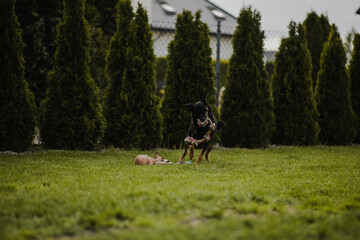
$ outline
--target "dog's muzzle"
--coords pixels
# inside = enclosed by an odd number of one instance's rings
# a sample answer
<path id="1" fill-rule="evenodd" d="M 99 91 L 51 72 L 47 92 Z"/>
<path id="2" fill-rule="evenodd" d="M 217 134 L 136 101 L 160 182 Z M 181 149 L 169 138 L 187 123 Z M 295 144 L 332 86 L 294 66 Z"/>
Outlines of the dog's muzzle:
<path id="1" fill-rule="evenodd" d="M 200 119 L 197 120 L 197 123 L 199 127 L 205 127 L 209 122 L 207 117 L 205 121 L 200 121 Z"/>

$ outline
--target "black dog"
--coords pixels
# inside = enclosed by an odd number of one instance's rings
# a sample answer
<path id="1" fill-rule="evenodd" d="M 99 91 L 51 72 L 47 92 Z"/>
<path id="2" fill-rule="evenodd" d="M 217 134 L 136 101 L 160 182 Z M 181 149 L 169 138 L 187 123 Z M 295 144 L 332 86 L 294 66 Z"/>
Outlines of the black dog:
<path id="1" fill-rule="evenodd" d="M 203 143 L 202 151 L 196 161 L 197 164 L 200 163 L 204 154 L 207 161 L 210 162 L 209 154 L 212 149 L 213 145 L 213 141 L 216 130 L 220 130 L 225 123 L 221 120 L 218 124 L 205 98 L 203 100 L 198 102 L 194 104 L 185 104 L 184 107 L 189 110 L 192 114 L 191 122 L 190 126 L 188 130 L 188 137 L 185 138 L 185 144 L 184 151 L 179 160 L 180 165 L 183 161 L 183 160 L 187 153 L 187 151 L 190 147 L 189 159 L 192 160 L 194 156 L 194 145 L 199 145 L 197 144 Z"/>

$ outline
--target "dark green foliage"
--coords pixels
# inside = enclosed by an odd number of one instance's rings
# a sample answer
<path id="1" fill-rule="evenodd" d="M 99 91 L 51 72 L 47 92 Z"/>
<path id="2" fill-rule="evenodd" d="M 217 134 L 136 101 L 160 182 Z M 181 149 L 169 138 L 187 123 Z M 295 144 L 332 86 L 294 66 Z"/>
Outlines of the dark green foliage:
<path id="1" fill-rule="evenodd" d="M 106 53 L 108 48 L 110 36 L 106 36 L 100 26 L 99 21 L 100 17 L 100 13 L 95 4 L 96 0 L 87 0 L 86 3 L 85 17 L 89 24 L 90 28 L 90 34 L 91 42 L 89 56 L 90 56 L 89 63 L 90 73 L 96 84 L 99 88 L 100 92 L 100 97 L 103 98 L 103 92 L 105 89 L 107 84 L 107 80 L 105 74 L 105 67 L 106 63 L 105 59 L 106 57 Z"/>
<path id="2" fill-rule="evenodd" d="M 156 79 L 157 91 L 157 95 L 162 98 L 164 94 L 165 80 L 167 69 L 167 58 L 165 57 L 158 57 L 157 59 L 156 57 L 156 62 L 155 66 L 156 70 Z"/>
<path id="3" fill-rule="evenodd" d="M 219 89 L 220 89 L 226 85 L 227 78 L 226 80 L 226 78 L 228 70 L 229 65 L 229 61 L 227 60 L 220 59 L 220 67 L 219 84 Z M 216 60 L 214 60 L 212 61 L 213 65 L 213 68 L 216 69 Z"/>
<path id="4" fill-rule="evenodd" d="M 165 94 L 162 106 L 162 110 L 164 118 L 164 146 L 172 148 L 181 146 L 186 135 L 190 120 L 190 113 L 182 106 L 187 103 L 194 103 L 201 100 L 205 95 L 214 113 L 217 114 L 217 110 L 215 106 L 215 87 L 214 72 L 212 65 L 210 42 L 208 34 L 209 30 L 207 25 L 201 21 L 201 11 L 197 11 L 194 17 L 190 11 L 185 10 L 177 16 L 175 35 L 174 40 L 170 42 L 168 47 L 169 53 L 168 58 L 168 67 L 166 79 Z"/>
<path id="5" fill-rule="evenodd" d="M 354 46 L 353 45 L 355 37 L 356 32 L 354 28 L 352 28 L 350 32 L 349 31 L 344 40 L 344 44 L 345 52 L 348 54 L 346 55 L 351 54 L 352 54 Z"/>
<path id="6" fill-rule="evenodd" d="M 319 131 L 319 127 L 318 120 L 319 114 L 317 110 L 312 87 L 311 74 L 311 58 L 308 50 L 303 27 L 300 23 L 297 26 L 295 22 L 291 22 L 289 26 L 289 37 L 282 39 L 280 47 L 275 60 L 275 73 L 272 82 L 272 86 L 274 101 L 276 125 L 276 132 L 274 136 L 274 142 L 279 144 L 292 145 L 312 145 L 316 144 Z"/>
<path id="7" fill-rule="evenodd" d="M 102 135 L 104 120 L 102 115 L 98 97 L 98 91 L 91 77 L 88 65 L 89 51 L 90 46 L 88 24 L 84 17 L 85 4 L 83 0 L 64 0 L 64 15 L 63 20 L 58 26 L 58 32 L 56 42 L 57 46 L 55 58 L 55 64 L 49 79 L 46 97 L 42 104 L 41 115 L 40 133 L 45 147 L 53 149 L 92 149 L 97 146 Z"/>
<path id="8" fill-rule="evenodd" d="M 119 0 L 86 0 L 86 11 L 85 16 L 89 23 L 90 27 L 91 46 L 89 56 L 90 54 L 90 59 L 89 63 L 90 71 L 92 77 L 100 90 L 100 96 L 102 97 L 104 93 L 107 86 L 107 79 L 105 75 L 106 57 L 106 53 L 109 46 L 109 42 L 113 35 L 116 29 L 116 4 Z"/>
<path id="9" fill-rule="evenodd" d="M 136 148 L 147 149 L 156 147 L 160 145 L 162 141 L 162 120 L 159 107 L 160 99 L 156 95 L 155 72 L 155 57 L 153 47 L 152 35 L 147 14 L 144 8 L 139 3 L 134 19 L 130 22 L 127 43 L 126 55 L 122 81 L 116 81 L 116 87 L 121 83 L 121 90 L 115 94 L 120 94 L 117 109 L 107 109 L 108 113 L 113 110 L 118 112 L 120 115 L 118 119 L 114 119 L 113 125 L 116 125 L 115 133 L 123 133 L 115 137 L 119 142 L 111 142 L 114 146 L 118 146 L 126 148 Z M 111 77 L 110 65 L 108 67 L 109 74 Z M 128 5 L 131 1 L 126 1 L 124 4 Z M 120 19 L 126 16 L 121 15 Z M 120 75 L 120 71 L 115 73 Z M 127 24 L 124 20 L 122 23 Z"/>
<path id="10" fill-rule="evenodd" d="M 354 36 L 352 57 L 351 58 L 349 67 L 350 83 L 351 101 L 353 110 L 358 118 L 360 118 L 360 34 L 355 34 Z M 357 134 L 355 140 L 356 143 L 360 143 L 360 128 L 358 128 Z"/>
<path id="11" fill-rule="evenodd" d="M 323 45 L 324 44 L 327 42 L 327 41 L 330 34 L 331 29 L 331 25 L 330 25 L 328 17 L 322 14 L 320 16 L 320 23 L 322 31 L 320 36 L 318 36 L 322 38 Z"/>
<path id="12" fill-rule="evenodd" d="M 127 131 L 126 127 L 119 122 L 125 107 L 121 96 L 122 90 L 123 75 L 126 65 L 126 57 L 129 34 L 129 27 L 134 15 L 130 0 L 120 0 L 117 6 L 118 15 L 116 20 L 117 26 L 117 30 L 111 40 L 106 61 L 106 73 L 109 81 L 104 100 L 104 114 L 107 122 L 107 126 L 104 137 L 104 143 L 107 145 L 113 145 L 116 147 L 122 146 L 123 136 Z"/>
<path id="13" fill-rule="evenodd" d="M 116 30 L 116 23 L 117 9 L 116 7 L 119 0 L 89 0 L 89 3 L 96 7 L 99 13 L 99 18 L 97 19 L 98 25 L 102 30 L 106 36 L 110 37 L 113 36 Z"/>
<path id="14" fill-rule="evenodd" d="M 160 145 L 162 141 L 162 117 L 160 113 L 160 99 L 156 96 L 155 71 L 155 57 L 153 47 L 152 34 L 150 30 L 147 13 L 140 3 L 138 5 L 134 20 L 130 24 L 129 32 L 128 47 L 126 57 L 126 65 L 123 76 L 121 97 L 124 102 L 124 108 L 120 120 L 123 127 L 125 128 L 126 132 L 123 136 L 123 147 L 127 148 L 131 147 L 135 147 L 143 149 L 147 149 L 156 147 Z"/>
<path id="15" fill-rule="evenodd" d="M 31 146 L 34 135 L 35 121 L 35 108 L 34 99 L 28 88 L 28 85 L 25 79 L 25 72 L 23 55 L 22 51 L 24 46 L 21 36 L 20 26 L 17 20 L 14 7 L 16 1 L 12 0 L 0 0 L 0 64 L 1 68 L 0 75 L 0 151 L 6 150 L 17 151 L 23 151 L 27 149 Z"/>
<path id="16" fill-rule="evenodd" d="M 261 29 L 261 17 L 259 12 L 248 7 L 242 9 L 237 20 L 238 24 L 233 37 L 233 47 L 234 51 L 230 61 L 228 79 L 224 95 L 223 105 L 221 109 L 221 116 L 227 125 L 222 131 L 222 142 L 225 146 L 232 147 L 245 147 L 250 148 L 261 147 L 265 147 L 270 143 L 270 139 L 274 129 L 274 122 L 273 105 L 271 97 L 269 84 L 264 67 L 263 56 L 263 47 L 264 33 Z"/>
<path id="17" fill-rule="evenodd" d="M 56 0 L 50 0 L 46 1 L 40 0 L 16 0 L 16 11 L 23 30 L 22 34 L 25 45 L 24 53 L 26 72 L 25 76 L 29 83 L 30 89 L 34 92 L 37 105 L 39 106 L 41 101 L 45 98 L 46 92 L 46 82 L 49 74 L 54 64 L 54 58 L 56 46 L 55 42 L 56 36 L 56 25 L 60 22 L 62 15 L 62 1 Z M 105 65 L 106 49 L 108 49 L 109 40 L 113 35 L 115 30 L 116 6 L 117 0 L 86 0 L 86 18 L 90 25 L 91 48 L 89 53 L 90 57 L 89 62 L 90 72 L 95 82 L 100 89 L 101 96 L 107 84 L 105 74 Z"/>
<path id="18" fill-rule="evenodd" d="M 226 84 L 227 79 L 226 77 L 228 73 L 229 63 L 229 61 L 227 60 L 220 60 L 220 74 L 219 78 L 220 82 L 219 88 L 224 87 Z"/>
<path id="19" fill-rule="evenodd" d="M 265 65 L 265 67 L 267 74 L 269 83 L 271 83 L 271 80 L 274 74 L 274 70 L 275 66 L 274 65 L 274 61 L 267 61 Z"/>
<path id="20" fill-rule="evenodd" d="M 94 80 L 100 91 L 100 97 L 102 98 L 108 82 L 106 76 L 105 72 L 106 60 L 106 54 L 108 47 L 109 38 L 105 37 L 101 28 L 95 28 L 91 27 L 90 36 L 92 40 L 91 43 L 90 54 L 89 52 L 90 57 L 89 66 L 91 75 Z"/>
<path id="21" fill-rule="evenodd" d="M 61 1 L 57 0 L 39 1 L 41 0 L 16 0 L 16 11 L 22 30 L 22 35 L 25 45 L 24 49 L 25 69 L 26 67 L 25 79 L 28 81 L 30 90 L 34 93 L 36 105 L 39 107 L 41 102 L 45 97 L 46 93 L 46 87 L 48 75 L 54 64 L 54 57 L 56 46 L 55 42 L 56 34 L 56 25 L 60 22 L 62 14 L 62 6 Z"/>
<path id="22" fill-rule="evenodd" d="M 312 11 L 312 12 L 308 13 L 306 18 L 304 22 L 305 32 L 307 42 L 309 51 L 311 56 L 312 66 L 312 71 L 311 75 L 313 84 L 313 89 L 315 89 L 317 82 L 317 77 L 320 66 L 320 56 L 323 49 L 323 45 L 327 40 L 329 33 L 330 25 L 327 17 L 323 15 L 319 17 L 316 12 Z"/>
<path id="23" fill-rule="evenodd" d="M 323 52 L 321 56 L 319 77 L 318 80 L 318 85 L 316 89 L 316 97 L 318 108 L 320 115 L 320 119 L 319 123 L 321 128 L 319 139 L 322 143 L 331 145 L 346 144 L 350 144 L 354 139 L 357 129 L 357 118 L 352 109 L 350 98 L 350 84 L 345 65 L 346 63 L 346 55 L 341 38 L 335 25 L 332 25 L 332 29 L 328 40 L 324 46 Z"/>

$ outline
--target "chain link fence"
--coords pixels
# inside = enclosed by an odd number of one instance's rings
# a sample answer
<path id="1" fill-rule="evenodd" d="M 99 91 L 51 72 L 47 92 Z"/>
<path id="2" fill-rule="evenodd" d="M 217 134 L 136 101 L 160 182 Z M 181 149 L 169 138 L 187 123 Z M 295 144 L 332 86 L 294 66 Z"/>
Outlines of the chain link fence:
<path id="1" fill-rule="evenodd" d="M 164 96 L 165 78 L 167 65 L 165 57 L 168 55 L 168 44 L 174 39 L 175 33 L 175 22 L 153 21 L 151 24 L 153 34 L 154 46 L 154 52 L 157 58 L 156 70 L 157 74 L 156 79 L 157 89 L 158 89 L 157 93 L 161 98 Z M 215 96 L 218 98 L 221 94 L 226 83 L 226 77 L 228 65 L 228 61 L 233 54 L 232 39 L 236 26 L 232 26 L 220 25 L 220 56 L 219 73 L 216 77 L 216 87 L 219 93 Z M 274 66 L 273 61 L 280 45 L 281 39 L 287 36 L 287 33 L 282 32 L 270 31 L 265 30 L 264 49 L 264 61 L 266 70 L 268 73 L 269 82 L 274 71 Z M 214 69 L 216 68 L 215 61 L 217 57 L 217 33 L 218 25 L 209 25 L 210 46 L 212 50 L 212 58 L 214 61 Z M 219 98 L 218 102 L 220 108 L 220 96 Z"/>
<path id="2" fill-rule="evenodd" d="M 154 21 L 151 23 L 152 33 L 153 31 L 154 49 L 155 55 L 158 57 L 165 57 L 168 53 L 168 47 L 169 43 L 173 40 L 175 33 L 175 22 Z M 279 47 L 281 39 L 287 36 L 287 33 L 281 32 L 271 31 L 265 30 L 264 51 L 264 62 L 273 61 L 276 53 Z M 228 60 L 231 56 L 233 52 L 232 43 L 232 37 L 235 30 L 237 26 L 221 26 L 220 59 L 224 60 Z M 212 58 L 216 60 L 217 40 L 217 25 L 209 25 L 210 33 L 209 31 L 210 41 L 210 46 L 212 50 Z"/>

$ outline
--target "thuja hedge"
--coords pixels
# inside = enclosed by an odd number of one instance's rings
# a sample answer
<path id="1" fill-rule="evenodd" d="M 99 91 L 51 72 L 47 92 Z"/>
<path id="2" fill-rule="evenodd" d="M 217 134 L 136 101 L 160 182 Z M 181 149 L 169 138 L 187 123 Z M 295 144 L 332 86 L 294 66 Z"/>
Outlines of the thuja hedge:
<path id="1" fill-rule="evenodd" d="M 359 120 L 360 116 L 360 34 L 355 34 L 355 35 L 353 43 L 354 47 L 352 55 L 349 66 L 349 70 L 350 82 L 351 86 L 350 88 L 352 107 Z M 360 143 L 360 127 L 358 127 L 358 130 L 354 141 L 357 143 Z"/>
<path id="2" fill-rule="evenodd" d="M 275 73 L 272 82 L 272 87 L 274 100 L 276 121 L 276 131 L 272 141 L 278 144 L 293 145 L 312 145 L 316 144 L 319 131 L 319 127 L 318 120 L 319 114 L 317 110 L 313 92 L 313 87 L 311 77 L 311 58 L 308 49 L 303 26 L 292 21 L 289 25 L 289 37 L 282 39 L 279 49 L 276 55 L 275 66 Z"/>
<path id="3" fill-rule="evenodd" d="M 131 1 L 127 0 L 121 0 L 118 4 L 117 30 L 111 41 L 107 59 L 107 65 L 106 69 L 109 79 L 109 87 L 105 99 L 105 114 L 107 122 L 107 127 L 105 132 L 104 143 L 111 146 L 126 148 L 138 148 L 145 149 L 157 147 L 162 143 L 162 119 L 159 106 L 160 100 L 156 95 L 155 72 L 155 57 L 153 49 L 152 35 L 150 29 L 147 13 L 140 3 L 138 6 L 136 13 L 132 13 Z"/>
<path id="4" fill-rule="evenodd" d="M 263 51 L 264 31 L 261 30 L 261 16 L 259 12 L 250 7 L 242 9 L 237 20 L 238 24 L 233 37 L 233 47 L 234 51 L 229 63 L 229 69 L 221 112 L 222 119 L 226 122 L 226 126 L 222 131 L 222 142 L 225 146 L 232 147 L 246 147 L 250 148 L 261 147 L 265 147 L 269 144 L 274 128 L 274 122 L 273 103 L 270 91 L 270 87 L 264 65 L 263 58 Z"/>
<path id="5" fill-rule="evenodd" d="M 330 30 L 330 25 L 328 19 L 328 17 L 323 15 L 319 16 L 316 12 L 312 11 L 308 13 L 306 18 L 304 21 L 303 25 L 305 29 L 305 33 L 307 44 L 311 57 L 312 66 L 311 75 L 313 85 L 313 89 L 315 89 L 317 84 L 317 78 L 320 67 L 320 58 L 324 45 L 328 38 Z"/>
<path id="6" fill-rule="evenodd" d="M 35 119 L 35 105 L 33 96 L 29 90 L 28 85 L 25 79 L 25 71 L 23 55 L 23 50 L 24 44 L 22 40 L 20 26 L 17 20 L 14 9 L 15 0 L 0 0 L 0 64 L 1 68 L 0 75 L 0 151 L 6 150 L 15 151 L 23 151 L 27 149 L 31 146 L 34 137 Z"/>
<path id="7" fill-rule="evenodd" d="M 349 144 L 353 141 L 357 131 L 357 122 L 358 120 L 352 109 L 350 97 L 350 84 L 346 67 L 346 55 L 339 32 L 336 26 L 332 24 L 332 29 L 328 41 L 324 44 L 324 49 L 321 55 L 320 64 L 320 70 L 318 78 L 318 84 L 316 90 L 316 96 L 317 106 L 320 114 L 320 118 L 319 122 L 321 130 L 319 134 L 319 139 L 322 143 L 330 145 Z"/>
<path id="8" fill-rule="evenodd" d="M 162 104 L 162 111 L 164 118 L 164 146 L 172 148 L 181 146 L 189 126 L 190 118 L 190 114 L 182 105 L 199 101 L 204 97 L 207 97 L 207 101 L 211 106 L 213 112 L 217 113 L 215 102 L 215 87 L 214 70 L 212 67 L 210 40 L 208 33 L 209 29 L 205 23 L 201 21 L 201 11 L 197 11 L 194 16 L 190 11 L 185 10 L 177 16 L 177 20 L 175 26 L 175 36 L 168 46 L 169 54 L 167 58 L 168 62 L 165 90 L 165 95 Z"/>
<path id="9" fill-rule="evenodd" d="M 168 64 L 166 70 L 166 84 L 162 110 L 165 121 L 162 129 L 162 118 L 159 112 L 160 99 L 156 96 L 155 73 L 155 57 L 153 53 L 151 35 L 146 12 L 140 5 L 135 16 L 129 0 L 121 0 L 118 4 L 117 31 L 112 39 L 107 57 L 106 71 L 110 80 L 104 103 L 105 113 L 108 123 L 104 143 L 118 147 L 152 148 L 162 144 L 167 147 L 180 147 L 191 117 L 181 105 L 196 101 L 206 96 L 216 114 L 214 79 L 214 69 L 209 45 L 208 28 L 201 20 L 201 14 L 185 11 L 177 16 L 175 39 L 169 44 L 169 56 L 158 65 Z M 84 17 L 84 0 L 72 1 L 64 0 L 64 19 L 58 27 L 56 62 L 50 75 L 46 98 L 41 107 L 40 123 L 41 137 L 46 148 L 65 149 L 93 149 L 99 144 L 105 124 L 98 98 L 98 90 L 89 74 L 88 59 L 90 46 L 88 25 Z M 223 145 L 231 147 L 261 147 L 269 145 L 274 128 L 273 103 L 262 57 L 264 34 L 260 27 L 261 14 L 249 8 L 243 8 L 240 14 L 233 42 L 234 54 L 228 63 L 223 64 L 222 75 L 229 64 L 229 72 L 225 83 L 223 74 L 221 85 L 226 84 L 221 117 L 228 123 L 223 132 Z M 317 102 L 320 113 L 320 141 L 325 144 L 348 144 L 359 139 L 358 122 L 354 112 L 359 115 L 357 80 L 359 37 L 355 37 L 353 54 L 349 69 L 350 82 L 346 74 L 345 62 L 336 28 L 332 26 L 332 34 L 325 46 L 320 61 L 319 83 L 316 90 Z M 1 18 L 3 28 L 1 58 L 5 67 L 1 74 L 2 93 L 0 127 L 0 150 L 24 151 L 31 145 L 35 125 L 33 97 L 24 78 L 24 66 L 21 52 L 23 47 L 19 27 L 13 12 L 13 1 L 2 1 Z M 296 56 L 302 56 L 305 62 L 309 60 L 304 41 L 303 30 L 299 30 L 292 38 L 301 37 L 296 53 L 286 53 L 288 60 L 280 59 L 281 46 L 277 58 L 273 83 L 277 128 L 275 142 L 283 144 L 315 144 L 318 130 L 316 126 L 317 113 L 308 86 L 311 80 L 314 87 L 317 82 L 316 67 L 313 65 L 312 80 L 309 76 L 310 63 L 296 62 Z M 328 34 L 328 22 L 326 17 L 317 18 L 311 23 L 310 13 L 306 22 L 305 34 L 309 49 L 315 40 L 309 35 L 314 29 L 322 32 L 322 42 Z M 287 95 L 292 111 L 280 116 L 277 84 L 284 82 L 291 88 Z M 282 118 L 288 130 L 278 128 L 279 122 Z M 303 119 L 293 113 L 311 114 Z M 282 72 L 290 69 L 298 69 L 289 75 Z M 319 43 L 316 48 L 317 54 L 321 48 Z M 12 62 L 7 59 L 12 54 L 17 57 L 11 58 Z M 166 136 L 162 143 L 162 133 Z M 289 44 L 287 51 L 293 49 Z M 9 75 L 9 68 L 14 75 Z M 286 75 L 288 79 L 280 78 Z M 14 127 L 14 121 L 19 125 Z"/>
<path id="10" fill-rule="evenodd" d="M 123 78 L 120 95 L 121 95 L 121 102 L 122 106 L 120 118 L 118 120 L 119 127 L 124 129 L 121 142 L 121 147 L 128 148 L 134 147 L 144 149 L 158 147 L 162 141 L 162 118 L 159 105 L 160 99 L 156 95 L 155 72 L 155 57 L 153 49 L 152 34 L 150 30 L 147 13 L 140 3 L 138 5 L 134 19 L 130 23 L 127 49 L 126 54 L 126 64 L 124 69 Z"/>
<path id="11" fill-rule="evenodd" d="M 111 40 L 107 55 L 105 72 L 108 79 L 108 86 L 105 93 L 104 102 L 104 113 L 107 123 L 103 141 L 105 145 L 112 145 L 119 148 L 122 144 L 122 140 L 127 129 L 120 123 L 121 114 L 122 114 L 124 106 L 124 102 L 122 99 L 122 88 L 123 76 L 126 65 L 126 56 L 128 41 L 130 24 L 133 19 L 134 15 L 130 0 L 120 0 L 117 5 L 117 17 L 116 21 L 117 29 Z"/>
<path id="12" fill-rule="evenodd" d="M 104 119 L 99 101 L 98 90 L 93 80 L 90 75 L 88 64 L 89 52 L 89 31 L 87 22 L 84 17 L 85 5 L 84 0 L 64 0 L 64 13 L 63 20 L 58 26 L 58 30 L 56 42 L 57 46 L 55 57 L 55 64 L 53 70 L 50 75 L 45 99 L 42 104 L 40 122 L 40 132 L 43 143 L 46 148 L 55 149 L 92 149 L 98 145 L 103 133 Z"/>

